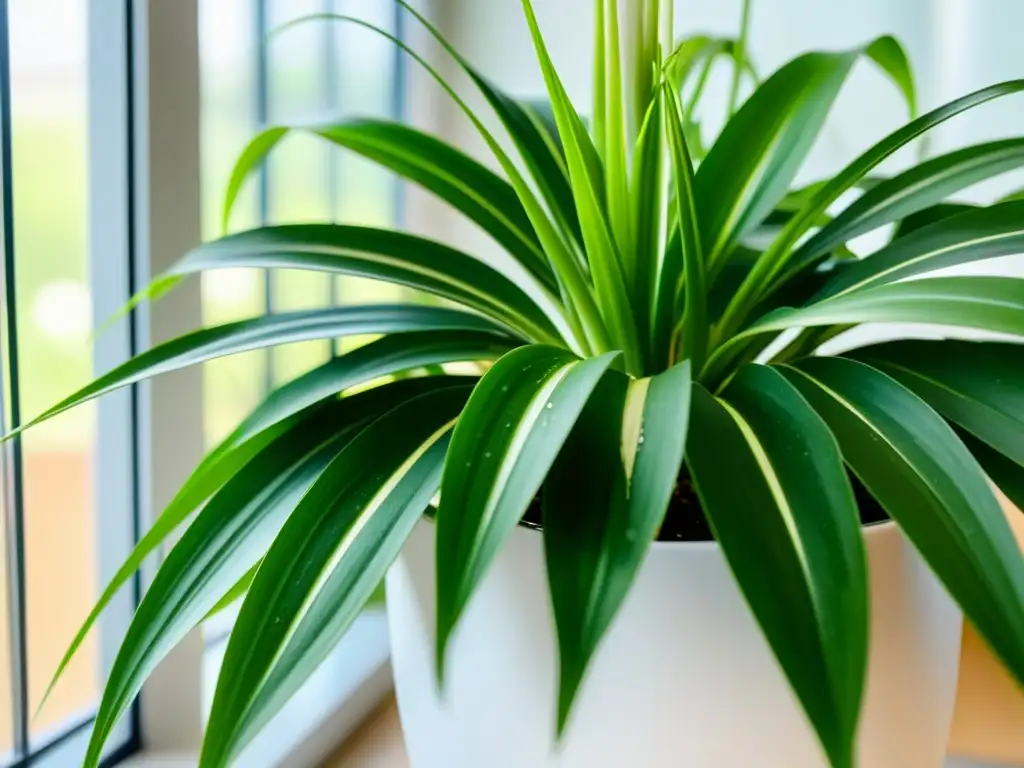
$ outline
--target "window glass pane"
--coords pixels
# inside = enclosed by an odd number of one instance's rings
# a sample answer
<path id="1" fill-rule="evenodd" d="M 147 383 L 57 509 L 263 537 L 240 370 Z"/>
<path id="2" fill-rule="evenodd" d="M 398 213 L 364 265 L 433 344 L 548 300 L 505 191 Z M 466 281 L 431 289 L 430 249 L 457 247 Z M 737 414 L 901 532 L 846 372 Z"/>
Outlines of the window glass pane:
<path id="1" fill-rule="evenodd" d="M 322 21 L 313 21 L 290 29 L 275 37 L 268 46 L 269 78 L 269 118 L 272 123 L 296 123 L 325 118 L 329 102 L 327 46 L 335 24 Z M 332 218 L 327 168 L 331 152 L 324 142 L 306 136 L 294 136 L 286 140 L 275 152 L 269 164 L 269 216 L 272 223 L 323 222 Z M 325 306 L 331 302 L 330 279 L 327 275 L 311 272 L 279 271 L 272 276 L 272 308 L 277 312 L 301 310 Z M 326 361 L 330 357 L 331 345 L 326 341 L 290 345 L 272 351 L 274 383 L 282 383 Z M 296 19 L 324 11 L 323 0 L 267 0 L 268 22 L 271 30 Z"/>
<path id="2" fill-rule="evenodd" d="M 27 417 L 37 413 L 92 378 L 91 301 L 87 267 L 87 117 L 86 0 L 36 0 L 11 3 L 14 212 L 18 309 L 17 328 L 21 364 L 20 379 L 22 411 Z M 93 408 L 84 407 L 28 433 L 24 439 L 25 535 L 29 711 L 35 710 L 67 646 L 96 598 L 96 548 L 92 482 Z M 91 713 L 98 694 L 96 639 L 90 637 L 42 712 L 31 724 L 32 739 L 45 739 L 65 724 Z"/>
<path id="3" fill-rule="evenodd" d="M 235 159 L 252 136 L 255 126 L 256 21 L 254 0 L 199 0 L 202 94 L 202 171 L 203 233 L 205 240 L 221 236 L 222 201 Z M 211 447 L 228 434 L 261 399 L 266 373 L 266 352 L 254 352 L 208 363 L 204 366 L 205 428 L 207 442 Z M 203 297 L 204 321 L 209 325 L 220 324 L 264 313 L 265 300 L 265 273 L 252 270 L 221 270 L 203 274 Z M 251 228 L 259 222 L 258 185 L 255 179 L 248 184 L 236 206 L 232 222 L 233 229 Z"/>
<path id="4" fill-rule="evenodd" d="M 396 54 L 394 44 L 384 36 L 354 24 L 336 24 L 332 30 L 332 55 L 335 62 L 336 84 L 332 111 L 342 119 L 364 118 L 393 119 L 395 115 Z M 396 180 L 391 173 L 353 153 L 335 148 L 330 169 L 334 175 L 333 184 L 337 191 L 334 201 L 334 215 L 345 224 L 379 227 L 394 226 L 396 219 Z M 396 301 L 408 296 L 410 290 L 392 284 L 349 277 L 337 277 L 335 281 L 335 300 L 341 304 L 359 304 Z M 395 35 L 395 11 L 393 5 L 365 0 L 334 0 L 339 12 L 360 18 Z M 337 352 L 344 352 L 366 340 L 360 339 L 341 339 L 336 344 Z"/>

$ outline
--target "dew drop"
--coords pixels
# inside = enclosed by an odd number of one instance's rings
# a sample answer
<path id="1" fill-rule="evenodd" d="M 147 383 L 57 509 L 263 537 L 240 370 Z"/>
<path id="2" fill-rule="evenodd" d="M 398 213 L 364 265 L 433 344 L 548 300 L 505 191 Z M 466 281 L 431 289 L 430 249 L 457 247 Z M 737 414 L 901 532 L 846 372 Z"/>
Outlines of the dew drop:
<path id="1" fill-rule="evenodd" d="M 546 406 L 547 409 L 553 409 L 553 404 L 550 402 L 548 402 Z"/>
<path id="2" fill-rule="evenodd" d="M 488 451 L 489 452 L 485 452 L 485 458 L 488 459 L 492 458 L 492 453 Z"/>

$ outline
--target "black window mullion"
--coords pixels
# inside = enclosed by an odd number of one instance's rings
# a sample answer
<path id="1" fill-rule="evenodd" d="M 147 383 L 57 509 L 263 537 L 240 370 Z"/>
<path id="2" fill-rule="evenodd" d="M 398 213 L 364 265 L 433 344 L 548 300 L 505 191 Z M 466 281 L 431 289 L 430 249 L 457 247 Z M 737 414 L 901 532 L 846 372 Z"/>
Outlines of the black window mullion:
<path id="1" fill-rule="evenodd" d="M 26 626 L 23 462 L 23 448 L 20 436 L 7 442 L 4 465 L 6 495 L 9 605 L 13 728 L 15 754 L 20 758 L 28 753 L 29 743 L 28 688 Z M 16 289 L 12 150 L 11 62 L 9 0 L 0 0 L 0 171 L 2 192 L 3 260 L 3 292 L 6 345 L 7 398 L 5 432 L 16 429 L 21 425 Z"/>

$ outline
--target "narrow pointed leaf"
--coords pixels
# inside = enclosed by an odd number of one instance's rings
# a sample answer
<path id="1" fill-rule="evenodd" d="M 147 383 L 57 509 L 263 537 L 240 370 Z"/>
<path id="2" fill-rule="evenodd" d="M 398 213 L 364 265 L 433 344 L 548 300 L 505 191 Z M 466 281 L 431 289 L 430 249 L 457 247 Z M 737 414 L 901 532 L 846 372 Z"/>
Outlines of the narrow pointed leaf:
<path id="1" fill-rule="evenodd" d="M 923 401 L 889 377 L 862 363 L 844 359 L 814 358 L 782 371 L 810 402 L 834 432 L 848 466 L 898 524 L 1017 681 L 1024 685 L 1024 558 L 979 465 L 945 421 Z"/>
<path id="2" fill-rule="evenodd" d="M 815 193 L 798 215 L 790 220 L 734 296 L 718 328 L 718 339 L 727 338 L 741 328 L 759 301 L 785 284 L 790 276 L 803 270 L 807 263 L 794 262 L 794 247 L 840 197 L 868 175 L 880 164 L 900 149 L 950 118 L 997 98 L 1018 93 L 1024 90 L 1024 80 L 1014 80 L 987 87 L 948 103 L 910 122 L 877 143 L 848 165 Z"/>
<path id="3" fill-rule="evenodd" d="M 382 378 L 432 366 L 461 362 L 491 361 L 497 359 L 518 345 L 491 334 L 475 332 L 411 332 L 389 335 L 336 358 L 275 390 L 237 427 L 228 440 L 236 443 L 259 433 L 282 420 L 319 402 L 335 398 L 345 391 Z M 407 379 L 403 383 L 413 397 L 419 388 L 432 386 L 419 379 Z"/>
<path id="4" fill-rule="evenodd" d="M 399 304 L 340 307 L 271 315 L 209 328 L 187 334 L 152 348 L 97 379 L 44 413 L 23 428 L 28 428 L 90 400 L 125 386 L 165 373 L 228 355 L 296 342 L 350 336 L 433 330 L 505 333 L 504 328 L 482 317 L 452 309 Z"/>
<path id="5" fill-rule="evenodd" d="M 1010 139 L 968 147 L 927 161 L 876 185 L 838 215 L 793 255 L 794 265 L 809 264 L 834 248 L 868 232 L 943 202 L 950 196 L 977 183 L 1024 166 L 1024 139 Z"/>
<path id="6" fill-rule="evenodd" d="M 738 584 L 834 766 L 853 767 L 856 730 L 866 675 L 868 602 L 866 563 L 855 500 L 835 440 L 823 422 L 792 386 L 776 372 L 760 366 L 744 367 L 719 401 L 699 386 L 695 388 L 687 461 L 701 503 Z"/>
<path id="7" fill-rule="evenodd" d="M 844 194 L 885 160 L 912 141 L 957 115 L 993 100 L 1024 91 L 1024 80 L 1013 80 L 990 86 L 947 103 L 901 127 L 874 145 L 849 164 L 816 193 L 797 217 L 791 220 L 764 259 L 762 267 L 750 282 L 753 291 L 767 288 L 769 281 L 793 268 L 798 270 L 801 265 L 793 263 L 793 247 L 821 215 Z M 745 292 L 740 298 L 740 303 L 747 297 Z"/>
<path id="8" fill-rule="evenodd" d="M 560 734 L 564 731 L 575 699 L 591 659 L 623 603 L 664 518 L 681 469 L 689 419 L 690 367 L 688 362 L 651 379 L 635 381 L 611 371 L 599 383 L 554 464 L 543 489 L 543 523 L 548 575 L 559 641 L 560 685 L 557 726 Z"/>
<path id="9" fill-rule="evenodd" d="M 546 49 L 530 0 L 522 1 L 555 115 L 566 157 L 588 259 L 600 309 L 615 348 L 623 350 L 628 371 L 640 370 L 641 362 L 638 358 L 639 337 L 627 290 L 627 284 L 621 255 L 618 251 L 604 203 L 604 184 L 600 163 L 592 142 L 568 97 Z"/>
<path id="10" fill-rule="evenodd" d="M 78 631 L 53 675 L 37 711 L 41 710 L 96 622 L 120 590 L 129 583 L 148 557 L 157 551 L 170 535 L 211 496 L 242 469 L 252 459 L 283 433 L 293 427 L 294 423 L 282 422 L 260 434 L 238 442 L 222 450 L 218 449 L 213 459 L 202 463 L 179 490 L 175 496 L 142 537 L 108 584 Z"/>
<path id="11" fill-rule="evenodd" d="M 318 14 L 304 19 L 322 18 L 349 23 L 368 29 L 390 40 L 419 64 L 450 97 L 456 105 L 470 121 L 508 178 L 535 232 L 549 263 L 556 271 L 577 340 L 577 348 L 605 351 L 610 348 L 604 321 L 590 291 L 585 272 L 572 244 L 566 239 L 565 233 L 554 223 L 517 166 L 500 143 L 475 112 L 435 68 L 421 55 L 393 34 L 359 18 L 340 14 Z M 405 0 L 395 1 L 418 19 L 437 41 L 460 62 L 461 58 L 433 25 Z"/>
<path id="12" fill-rule="evenodd" d="M 299 131 L 320 137 L 370 160 L 417 184 L 446 202 L 480 226 L 549 290 L 553 290 L 556 285 L 535 232 L 514 190 L 509 183 L 464 153 L 439 139 L 399 123 L 370 120 L 358 120 L 307 127 L 274 127 L 257 136 L 242 155 L 233 170 L 225 205 L 227 216 L 246 179 L 254 172 L 286 132 Z"/>
<path id="13" fill-rule="evenodd" d="M 699 201 L 695 187 L 692 162 L 683 132 L 683 119 L 682 106 L 678 96 L 674 91 L 665 92 L 666 106 L 666 130 L 673 160 L 673 173 L 684 277 L 683 343 L 681 357 L 692 361 L 697 371 L 701 369 L 707 356 L 709 336 L 707 298 L 706 255 L 703 245 L 698 214 Z"/>
<path id="14" fill-rule="evenodd" d="M 659 324 L 670 333 L 675 320 L 672 303 L 682 274 L 667 257 L 662 235 L 667 219 L 667 184 L 664 151 L 664 130 L 663 97 L 659 91 L 653 100 L 641 126 L 633 164 L 633 206 L 636 257 L 635 272 L 632 276 L 631 293 L 638 328 L 648 340 L 646 365 L 650 367 L 669 358 L 668 343 L 660 345 L 651 338 Z"/>
<path id="15" fill-rule="evenodd" d="M 703 375 L 707 381 L 715 381 L 728 366 L 755 338 L 789 329 L 869 323 L 914 323 L 967 328 L 1024 336 L 1024 279 L 977 277 L 944 277 L 875 286 L 813 304 L 801 309 L 783 309 L 772 312 L 720 347 L 709 362 Z"/>
<path id="16" fill-rule="evenodd" d="M 289 132 L 290 128 L 278 126 L 263 130 L 245 147 L 235 164 L 225 194 L 222 212 L 222 230 L 228 232 L 232 213 L 245 183 L 251 175 L 263 167 L 267 157 Z"/>
<path id="17" fill-rule="evenodd" d="M 91 767 L 97 765 L 106 737 L 159 661 L 220 602 L 224 594 L 263 556 L 288 513 L 343 446 L 355 435 L 362 416 L 354 419 L 350 409 L 339 403 L 330 413 L 320 412 L 296 425 L 264 449 L 211 499 L 164 561 L 134 617 L 114 663 L 95 722 L 85 765 Z"/>
<path id="18" fill-rule="evenodd" d="M 892 242 L 934 223 L 972 210 L 976 210 L 977 206 L 960 203 L 939 203 L 907 216 L 898 223 L 892 237 Z"/>
<path id="19" fill-rule="evenodd" d="M 226 766 L 246 740 L 247 732 L 263 723 L 320 663 L 360 611 L 436 491 L 445 453 L 445 438 L 468 397 L 469 388 L 459 387 L 439 391 L 401 404 L 366 428 L 334 458 L 303 498 L 268 551 L 243 603 L 224 657 L 199 766 Z"/>
<path id="20" fill-rule="evenodd" d="M 629 191 L 629 156 L 626 143 L 627 117 L 624 97 L 618 0 L 599 0 L 605 4 L 604 28 L 598 33 L 605 51 L 602 59 L 606 66 L 603 82 L 605 87 L 604 152 L 601 156 L 605 171 L 606 202 L 610 227 L 627 279 L 632 284 L 636 270 Z"/>
<path id="21" fill-rule="evenodd" d="M 443 678 L 444 653 L 451 634 L 471 596 L 508 534 L 513 530 L 532 501 L 594 388 L 617 355 L 613 353 L 583 361 L 562 350 L 539 345 L 518 349 L 498 361 L 482 378 L 455 430 L 444 475 L 437 518 L 437 645 L 439 678 Z"/>
<path id="22" fill-rule="evenodd" d="M 230 236 L 199 246 L 174 265 L 166 274 L 167 279 L 223 268 L 293 269 L 322 271 L 351 275 L 401 284 L 447 298 L 480 312 L 536 340 L 558 340 L 558 332 L 546 315 L 528 295 L 507 277 L 478 259 L 435 241 L 391 230 L 328 224 L 301 224 L 260 228 Z"/>
<path id="23" fill-rule="evenodd" d="M 909 58 L 905 50 L 896 38 L 886 35 L 876 39 L 866 48 L 864 54 L 869 58 L 890 78 L 900 91 L 906 102 L 911 119 L 916 118 L 918 113 L 916 88 L 914 76 Z"/>
<path id="24" fill-rule="evenodd" d="M 945 268 L 1024 252 L 1024 201 L 1012 201 L 970 211 L 943 219 L 903 237 L 870 256 L 850 265 L 841 275 L 827 285 L 817 298 L 823 299 Z"/>
<path id="25" fill-rule="evenodd" d="M 985 442 L 1017 463 L 1024 464 L 1024 346 L 1010 343 L 963 341 L 954 340 L 933 341 L 908 340 L 885 343 L 855 350 L 847 355 L 884 372 L 916 394 L 947 419 Z"/>
<path id="26" fill-rule="evenodd" d="M 726 126 L 698 170 L 695 182 L 697 209 L 704 249 L 711 263 L 716 264 L 730 246 L 759 225 L 785 195 L 818 134 L 832 104 L 859 54 L 855 51 L 847 53 L 812 53 L 803 55 L 784 66 L 763 83 Z"/>
<path id="27" fill-rule="evenodd" d="M 423 14 L 403 0 L 396 1 L 415 17 L 453 59 L 478 88 L 508 132 L 525 162 L 550 209 L 576 240 L 581 243 L 579 223 L 564 161 L 564 152 L 559 139 L 550 103 L 535 101 L 521 102 L 508 96 L 477 71 Z"/>

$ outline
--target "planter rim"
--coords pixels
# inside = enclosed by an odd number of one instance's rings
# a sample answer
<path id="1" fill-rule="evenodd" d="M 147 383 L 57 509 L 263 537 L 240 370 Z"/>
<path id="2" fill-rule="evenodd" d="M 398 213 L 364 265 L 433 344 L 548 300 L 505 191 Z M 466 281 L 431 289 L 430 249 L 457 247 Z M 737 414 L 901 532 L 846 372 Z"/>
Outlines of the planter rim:
<path id="1" fill-rule="evenodd" d="M 684 551 L 707 552 L 721 549 L 717 541 L 677 541 L 673 542 L 653 541 L 651 547 L 653 551 Z M 888 532 L 898 526 L 894 520 L 890 519 L 861 525 L 862 535 L 868 538 L 875 538 Z M 538 536 L 542 535 L 542 530 L 531 526 L 517 524 L 515 530 L 522 531 Z M 423 515 L 422 519 L 433 526 L 435 522 L 432 516 Z"/>

